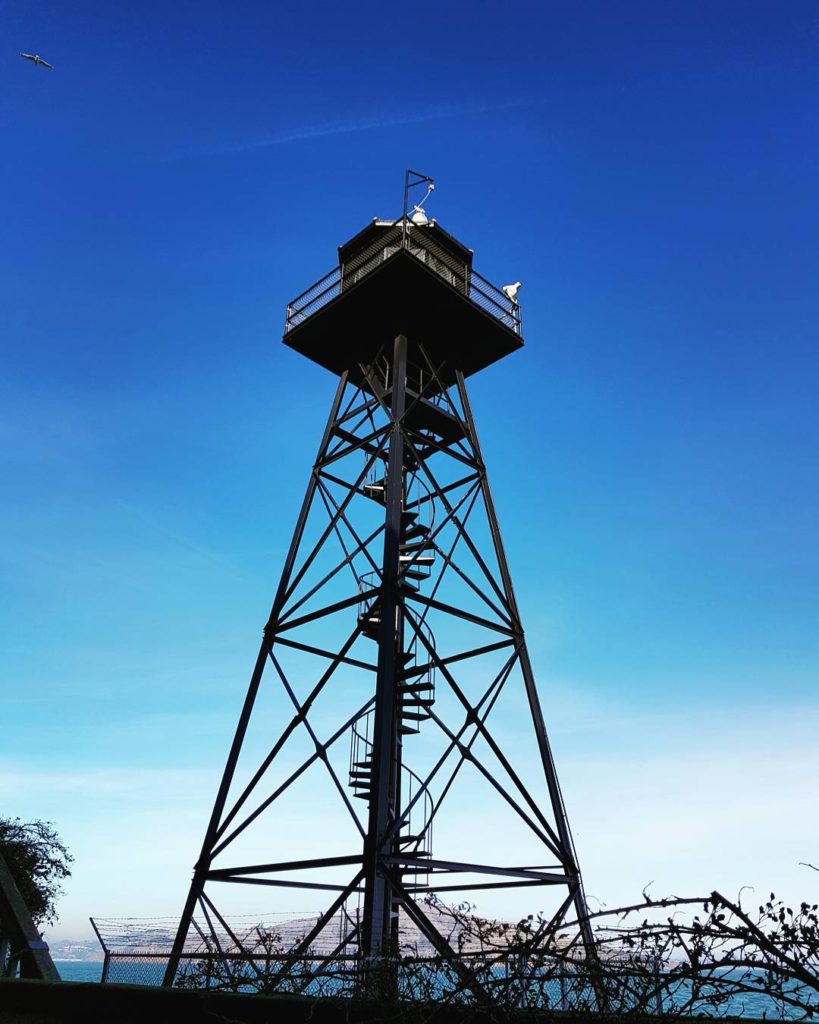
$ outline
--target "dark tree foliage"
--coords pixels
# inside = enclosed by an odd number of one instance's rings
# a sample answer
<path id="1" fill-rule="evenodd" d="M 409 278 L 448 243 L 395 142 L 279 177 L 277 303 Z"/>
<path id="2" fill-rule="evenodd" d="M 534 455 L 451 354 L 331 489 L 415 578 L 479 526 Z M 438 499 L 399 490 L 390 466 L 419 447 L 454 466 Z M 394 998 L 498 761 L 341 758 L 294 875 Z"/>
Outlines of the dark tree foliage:
<path id="1" fill-rule="evenodd" d="M 24 823 L 19 819 L 0 818 L 0 851 L 11 873 L 36 925 L 51 924 L 57 919 L 56 904 L 62 892 L 62 882 L 71 875 L 69 865 L 74 859 L 60 838 L 52 823 L 39 820 Z"/>

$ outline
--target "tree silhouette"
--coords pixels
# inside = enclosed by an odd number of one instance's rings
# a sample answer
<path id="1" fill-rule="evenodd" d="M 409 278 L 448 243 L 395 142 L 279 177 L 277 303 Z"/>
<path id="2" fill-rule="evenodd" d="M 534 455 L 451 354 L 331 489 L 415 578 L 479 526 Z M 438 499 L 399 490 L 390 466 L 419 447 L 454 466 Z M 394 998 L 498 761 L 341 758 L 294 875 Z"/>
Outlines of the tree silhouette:
<path id="1" fill-rule="evenodd" d="M 60 838 L 52 823 L 39 820 L 24 823 L 20 819 L 0 818 L 0 851 L 36 926 L 51 924 L 57 919 L 56 904 L 62 892 L 62 882 L 71 875 L 69 865 L 74 859 Z"/>

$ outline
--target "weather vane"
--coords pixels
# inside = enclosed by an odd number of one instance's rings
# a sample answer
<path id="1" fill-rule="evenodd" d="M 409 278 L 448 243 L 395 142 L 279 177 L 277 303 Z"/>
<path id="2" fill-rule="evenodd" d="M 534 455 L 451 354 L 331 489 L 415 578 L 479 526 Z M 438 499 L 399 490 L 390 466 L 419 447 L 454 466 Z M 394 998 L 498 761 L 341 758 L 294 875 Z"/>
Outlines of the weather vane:
<path id="1" fill-rule="evenodd" d="M 403 219 L 405 228 L 408 220 L 409 209 L 409 196 L 410 190 L 419 186 L 427 185 L 427 192 L 419 204 L 413 204 L 412 214 L 409 219 L 415 226 L 426 226 L 429 222 L 423 206 L 435 188 L 435 182 L 429 177 L 408 169 L 405 174 Z"/>

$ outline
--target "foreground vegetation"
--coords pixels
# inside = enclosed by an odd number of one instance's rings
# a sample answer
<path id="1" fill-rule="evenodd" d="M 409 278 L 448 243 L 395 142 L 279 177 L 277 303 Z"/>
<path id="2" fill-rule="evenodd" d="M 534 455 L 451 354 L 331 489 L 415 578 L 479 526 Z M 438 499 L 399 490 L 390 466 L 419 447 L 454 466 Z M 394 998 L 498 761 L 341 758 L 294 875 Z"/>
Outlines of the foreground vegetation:
<path id="1" fill-rule="evenodd" d="M 57 902 L 62 892 L 62 884 L 71 874 L 69 866 L 73 859 L 52 823 L 39 820 L 24 822 L 17 818 L 0 818 L 0 854 L 4 859 L 36 925 L 51 924 L 57 919 Z"/>
<path id="2" fill-rule="evenodd" d="M 459 954 L 453 958 L 419 956 L 417 948 L 404 948 L 363 972 L 357 959 L 309 953 L 291 957 L 275 932 L 260 930 L 242 940 L 243 952 L 218 950 L 206 943 L 200 956 L 182 967 L 177 983 L 180 988 L 309 995 L 313 997 L 364 996 L 400 1005 L 419 1004 L 432 1008 L 454 1005 L 489 1011 L 494 1019 L 505 1019 L 525 1011 L 566 1011 L 579 1014 L 773 1017 L 779 1019 L 808 1019 L 819 1013 L 819 922 L 816 904 L 803 903 L 793 909 L 771 894 L 766 903 L 750 908 L 715 891 L 706 897 L 654 899 L 647 895 L 635 905 L 593 913 L 597 955 L 586 956 L 575 922 L 555 933 L 546 918 L 533 916 L 511 925 L 474 916 L 468 903 L 451 908 L 430 897 L 429 902 L 448 929 L 448 939 Z"/>

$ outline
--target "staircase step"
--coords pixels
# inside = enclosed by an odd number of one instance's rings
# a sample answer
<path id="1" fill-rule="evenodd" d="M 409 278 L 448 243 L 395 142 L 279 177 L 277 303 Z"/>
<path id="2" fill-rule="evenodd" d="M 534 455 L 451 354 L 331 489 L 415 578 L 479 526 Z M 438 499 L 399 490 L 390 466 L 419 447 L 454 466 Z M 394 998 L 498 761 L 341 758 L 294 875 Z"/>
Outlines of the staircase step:
<path id="1" fill-rule="evenodd" d="M 402 723 L 399 726 L 399 734 L 404 735 L 418 734 L 421 729 Z"/>
<path id="2" fill-rule="evenodd" d="M 409 541 L 402 541 L 399 546 L 400 553 L 409 553 L 419 551 L 432 550 L 433 546 L 433 542 L 424 537 L 420 539 L 412 539 Z"/>
<path id="3" fill-rule="evenodd" d="M 405 541 L 409 541 L 419 537 L 424 537 L 428 536 L 430 532 L 430 528 L 428 525 L 420 523 L 415 523 L 403 531 L 403 538 Z"/>
<path id="4" fill-rule="evenodd" d="M 402 712 L 402 718 L 420 722 L 429 719 L 430 716 L 429 713 L 423 714 L 416 712 Z"/>
<path id="5" fill-rule="evenodd" d="M 405 579 L 426 580 L 430 578 L 430 572 L 421 570 L 411 569 L 403 571 L 403 576 Z"/>
<path id="6" fill-rule="evenodd" d="M 399 562 L 404 563 L 411 563 L 414 565 L 422 566 L 426 565 L 431 566 L 435 561 L 435 554 L 426 555 L 404 554 L 399 554 Z"/>
<path id="7" fill-rule="evenodd" d="M 417 527 L 402 533 L 401 538 L 401 543 L 411 543 L 421 541 L 425 541 L 430 537 L 430 532 L 428 528 L 421 529 L 420 527 Z"/>
<path id="8" fill-rule="evenodd" d="M 407 395 L 408 403 L 405 419 L 408 426 L 415 432 L 426 431 L 438 438 L 443 445 L 448 445 L 465 436 L 463 424 L 445 408 L 431 402 L 426 398 L 419 398 L 408 390 Z"/>
<path id="9" fill-rule="evenodd" d="M 363 616 L 359 616 L 359 624 L 364 635 L 373 640 L 377 639 L 380 627 L 380 617 L 368 614 Z"/>
<path id="10" fill-rule="evenodd" d="M 362 768 L 371 767 L 372 763 L 372 755 L 368 755 L 366 759 L 353 762 L 352 767 L 355 768 Z"/>
<path id="11" fill-rule="evenodd" d="M 430 692 L 435 690 L 434 684 L 430 683 L 401 683 L 399 686 L 399 693 L 416 694 L 422 692 Z"/>

